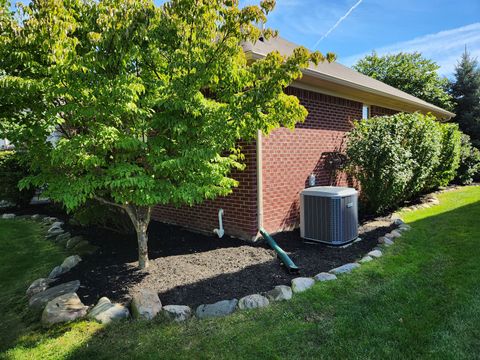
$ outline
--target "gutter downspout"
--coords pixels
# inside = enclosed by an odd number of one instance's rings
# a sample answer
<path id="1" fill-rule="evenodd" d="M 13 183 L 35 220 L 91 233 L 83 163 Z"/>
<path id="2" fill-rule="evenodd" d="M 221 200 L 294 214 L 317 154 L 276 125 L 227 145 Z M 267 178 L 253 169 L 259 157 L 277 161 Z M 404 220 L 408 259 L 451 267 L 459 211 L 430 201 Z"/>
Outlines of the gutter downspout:
<path id="1" fill-rule="evenodd" d="M 256 148 L 257 182 L 257 234 L 253 240 L 255 240 L 261 237 L 260 231 L 263 227 L 263 171 L 262 161 L 263 157 L 262 152 L 262 131 L 258 129 L 257 134 Z"/>
<path id="2" fill-rule="evenodd" d="M 220 208 L 218 212 L 218 216 L 219 228 L 214 229 L 213 232 L 218 235 L 219 238 L 222 238 L 225 233 L 224 231 L 222 217 L 224 212 L 223 209 Z"/>

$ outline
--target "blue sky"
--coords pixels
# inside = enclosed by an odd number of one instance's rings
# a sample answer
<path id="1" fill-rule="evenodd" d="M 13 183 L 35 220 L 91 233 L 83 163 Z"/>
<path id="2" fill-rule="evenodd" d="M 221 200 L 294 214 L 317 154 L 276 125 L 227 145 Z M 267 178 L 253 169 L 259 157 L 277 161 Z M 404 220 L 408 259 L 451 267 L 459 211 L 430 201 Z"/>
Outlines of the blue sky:
<path id="1" fill-rule="evenodd" d="M 466 45 L 471 53 L 480 59 L 480 0 L 277 0 L 277 6 L 269 16 L 268 26 L 278 30 L 282 37 L 311 49 L 318 45 L 315 49 L 325 52 L 330 51 L 335 52 L 340 63 L 351 66 L 359 59 L 374 50 L 381 54 L 418 51 L 437 62 L 441 67 L 439 71 L 441 75 L 452 76 L 455 65 Z M 240 5 L 258 4 L 261 0 L 240 0 Z M 155 0 L 158 5 L 166 0 Z"/>
<path id="2" fill-rule="evenodd" d="M 434 60 L 441 66 L 440 74 L 451 77 L 455 65 L 466 45 L 471 53 L 480 58 L 480 0 L 327 0 L 277 0 L 277 7 L 269 16 L 268 26 L 278 30 L 281 36 L 311 49 L 318 43 L 317 49 L 323 52 L 331 51 L 337 54 L 339 62 L 349 66 L 355 63 L 360 58 L 374 50 L 380 54 L 417 51 Z M 241 4 L 256 4 L 259 0 L 241 0 Z M 327 37 L 321 38 L 331 30 Z"/>

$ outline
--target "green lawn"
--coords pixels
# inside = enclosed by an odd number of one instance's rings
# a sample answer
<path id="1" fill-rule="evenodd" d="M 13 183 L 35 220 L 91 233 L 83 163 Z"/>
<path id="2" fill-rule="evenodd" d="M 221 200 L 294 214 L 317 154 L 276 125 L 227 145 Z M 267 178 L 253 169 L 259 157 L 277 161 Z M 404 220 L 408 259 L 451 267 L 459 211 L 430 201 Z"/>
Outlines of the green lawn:
<path id="1" fill-rule="evenodd" d="M 276 304 L 265 309 L 238 313 L 223 319 L 200 321 L 194 320 L 182 325 L 169 324 L 161 320 L 150 322 L 126 322 L 106 328 L 94 323 L 81 322 L 54 329 L 47 332 L 34 329 L 17 339 L 13 348 L 6 352 L 7 359 L 90 359 L 227 358 L 271 358 L 370 359 L 420 358 L 435 359 L 480 359 L 480 187 L 468 187 L 440 195 L 441 205 L 404 214 L 404 218 L 414 228 L 387 251 L 387 256 L 363 266 L 353 274 L 344 276 L 335 282 L 316 284 L 313 289 L 296 297 L 288 303 Z M 9 246 L 2 246 L 0 276 L 10 279 L 2 293 L 10 294 L 6 300 L 14 303 L 13 312 L 19 312 L 21 300 L 8 300 L 16 294 L 21 296 L 26 283 L 37 277 L 31 263 L 42 257 L 43 262 L 52 261 L 55 255 L 45 256 L 43 245 L 30 239 L 35 235 L 35 227 L 18 226 L 13 222 L 1 222 L 0 227 L 0 240 L 2 244 L 12 236 L 4 236 L 5 229 L 18 234 Z M 4 263 L 23 264 L 18 271 L 12 270 Z M 12 328 L 15 320 L 22 321 L 20 316 L 9 314 Z M 25 247 L 36 253 L 34 260 L 31 253 L 22 251 Z M 11 245 L 20 250 L 11 252 Z"/>
<path id="2" fill-rule="evenodd" d="M 58 265 L 63 261 L 65 254 L 61 249 L 45 239 L 45 230 L 35 223 L 22 220 L 9 221 L 0 219 L 0 352 L 11 344 L 18 336 L 37 327 L 37 322 L 32 320 L 34 315 L 27 311 L 25 291 L 32 281 L 40 277 L 46 277 L 54 266 Z"/>

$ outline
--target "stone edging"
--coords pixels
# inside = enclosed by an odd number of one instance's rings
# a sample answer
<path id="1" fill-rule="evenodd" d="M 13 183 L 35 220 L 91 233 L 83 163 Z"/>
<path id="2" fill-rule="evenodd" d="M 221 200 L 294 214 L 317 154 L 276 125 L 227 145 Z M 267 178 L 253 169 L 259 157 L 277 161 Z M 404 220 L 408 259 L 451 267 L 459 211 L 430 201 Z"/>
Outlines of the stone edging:
<path id="1" fill-rule="evenodd" d="M 90 309 L 83 304 L 76 293 L 81 284 L 78 280 L 58 285 L 53 287 L 49 287 L 56 277 L 70 270 L 80 262 L 81 258 L 77 255 L 72 255 L 66 258 L 62 264 L 54 268 L 47 278 L 41 278 L 34 281 L 27 290 L 27 295 L 30 299 L 29 305 L 34 308 L 43 309 L 42 318 L 42 323 L 47 326 L 70 321 L 86 317 L 104 324 L 131 317 L 150 320 L 161 314 L 165 317 L 178 322 L 185 321 L 195 316 L 199 319 L 220 317 L 228 315 L 238 310 L 261 308 L 269 306 L 271 302 L 292 300 L 293 295 L 308 290 L 317 282 L 334 281 L 339 276 L 350 273 L 365 263 L 373 261 L 383 256 L 383 248 L 391 246 L 405 232 L 410 230 L 411 226 L 406 224 L 394 212 L 391 216 L 398 228 L 378 238 L 378 246 L 356 262 L 344 264 L 327 272 L 322 272 L 312 277 L 302 277 L 294 278 L 291 282 L 291 286 L 283 285 L 276 286 L 271 290 L 262 294 L 253 294 L 237 299 L 222 300 L 212 304 L 203 304 L 198 306 L 193 314 L 191 307 L 184 305 L 169 305 L 163 306 L 156 292 L 148 289 L 142 289 L 132 297 L 131 310 L 120 304 L 114 304 L 107 297 L 102 297 L 95 306 Z M 64 243 L 67 248 L 77 246 L 83 239 L 72 245 L 72 237 L 62 229 L 63 223 L 56 218 L 33 215 L 29 219 L 38 220 L 50 225 L 45 238 Z M 438 205 L 439 201 L 435 195 L 431 194 L 422 198 L 421 204 L 400 209 L 400 211 L 409 211 Z M 16 218 L 15 214 L 3 214 L 2 219 L 12 219 Z"/>

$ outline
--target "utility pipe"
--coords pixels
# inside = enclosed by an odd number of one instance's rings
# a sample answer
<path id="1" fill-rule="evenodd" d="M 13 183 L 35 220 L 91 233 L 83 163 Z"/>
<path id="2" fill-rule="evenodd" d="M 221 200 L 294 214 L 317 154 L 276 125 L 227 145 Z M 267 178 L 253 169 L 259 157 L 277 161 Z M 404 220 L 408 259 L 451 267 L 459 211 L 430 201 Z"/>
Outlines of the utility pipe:
<path id="1" fill-rule="evenodd" d="M 213 232 L 218 235 L 219 238 L 222 238 L 225 232 L 224 231 L 222 218 L 223 214 L 223 209 L 220 208 L 218 212 L 218 214 L 219 228 L 214 229 Z"/>
<path id="2" fill-rule="evenodd" d="M 299 271 L 299 267 L 295 265 L 295 264 L 291 259 L 285 252 L 283 249 L 281 249 L 271 236 L 262 228 L 260 228 L 260 232 L 263 236 L 268 244 L 277 254 L 280 259 L 287 268 L 290 273 L 298 273 Z"/>
<path id="3" fill-rule="evenodd" d="M 256 168 L 257 176 L 257 226 L 259 230 L 263 228 L 263 168 L 262 161 L 263 157 L 262 150 L 262 131 L 258 129 L 257 133 L 256 150 L 256 160 L 257 170 Z M 254 240 L 259 237 L 258 233 Z"/>

